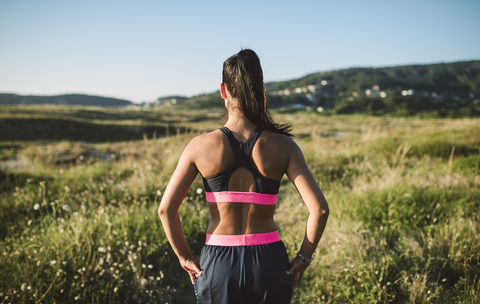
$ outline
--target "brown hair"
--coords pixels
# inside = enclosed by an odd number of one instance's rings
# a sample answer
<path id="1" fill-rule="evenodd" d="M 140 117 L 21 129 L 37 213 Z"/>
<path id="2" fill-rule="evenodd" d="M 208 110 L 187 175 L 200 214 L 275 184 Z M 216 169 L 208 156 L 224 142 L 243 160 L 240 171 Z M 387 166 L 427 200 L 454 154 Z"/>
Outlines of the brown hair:
<path id="1" fill-rule="evenodd" d="M 244 115 L 251 121 L 263 129 L 293 137 L 291 133 L 291 125 L 287 124 L 279 124 L 274 121 L 267 107 L 267 96 L 265 86 L 263 80 L 263 73 L 259 59 L 255 52 L 249 49 L 245 49 L 230 57 L 224 62 L 222 75 L 224 84 L 232 97 L 238 100 L 240 108 Z"/>

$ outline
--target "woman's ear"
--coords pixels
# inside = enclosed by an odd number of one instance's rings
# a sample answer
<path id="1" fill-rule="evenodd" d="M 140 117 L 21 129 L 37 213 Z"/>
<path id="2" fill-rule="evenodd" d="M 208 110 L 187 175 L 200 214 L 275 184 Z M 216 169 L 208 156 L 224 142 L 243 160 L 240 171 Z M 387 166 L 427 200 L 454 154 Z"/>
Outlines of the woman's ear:
<path id="1" fill-rule="evenodd" d="M 220 90 L 221 96 L 223 99 L 227 99 L 226 87 L 225 86 L 222 82 L 220 85 Z"/>

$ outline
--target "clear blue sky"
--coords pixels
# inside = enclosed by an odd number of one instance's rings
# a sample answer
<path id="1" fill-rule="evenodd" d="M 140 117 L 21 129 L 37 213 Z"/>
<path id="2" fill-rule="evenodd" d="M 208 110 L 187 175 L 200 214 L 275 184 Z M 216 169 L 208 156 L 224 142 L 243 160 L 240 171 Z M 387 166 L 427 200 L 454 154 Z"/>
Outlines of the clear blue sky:
<path id="1" fill-rule="evenodd" d="M 123 98 L 135 102 L 152 101 L 162 96 L 173 95 L 191 96 L 216 91 L 221 80 L 222 61 L 243 48 L 255 49 L 261 60 L 266 81 L 286 80 L 300 77 L 310 73 L 359 66 L 377 67 L 409 64 L 447 62 L 480 59 L 480 1 L 407 0 L 401 1 L 323 1 L 319 0 L 273 1 L 251 0 L 235 1 L 162 1 L 127 1 L 1 0 L 0 5 L 0 92 L 47 95 L 77 93 Z"/>

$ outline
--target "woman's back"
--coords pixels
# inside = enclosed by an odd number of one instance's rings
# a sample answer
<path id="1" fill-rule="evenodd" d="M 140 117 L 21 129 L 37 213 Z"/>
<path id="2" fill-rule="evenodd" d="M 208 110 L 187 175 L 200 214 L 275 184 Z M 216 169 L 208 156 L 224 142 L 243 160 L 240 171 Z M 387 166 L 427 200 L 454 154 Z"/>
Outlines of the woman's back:
<path id="1" fill-rule="evenodd" d="M 277 227 L 273 220 L 275 205 L 256 204 L 256 202 L 249 203 L 219 202 L 217 203 L 208 203 L 211 215 L 211 221 L 206 233 L 213 234 L 227 234 L 231 235 L 246 234 L 255 234 L 276 231 Z M 292 143 L 291 139 L 284 135 L 264 130 L 259 135 L 251 150 L 248 161 L 257 172 L 265 179 L 278 184 L 287 169 L 290 153 L 286 153 Z M 228 138 L 221 130 L 217 130 L 200 136 L 195 141 L 195 148 L 198 152 L 195 158 L 195 163 L 200 174 L 205 178 L 221 175 L 231 168 L 236 160 L 234 151 Z M 255 185 L 255 179 L 253 175 L 247 168 L 241 166 L 230 173 L 228 181 L 228 191 L 245 192 L 259 192 Z M 233 136 L 235 141 L 244 143 L 251 139 L 254 131 L 246 129 L 229 130 Z"/>
<path id="2" fill-rule="evenodd" d="M 229 116 L 226 125 L 218 130 L 195 137 L 184 150 L 162 198 L 159 211 L 166 234 L 182 266 L 189 274 L 199 303 L 289 303 L 292 296 L 292 285 L 302 278 L 324 229 L 328 215 L 328 205 L 306 163 L 302 152 L 292 139 L 289 125 L 275 123 L 268 110 L 262 70 L 257 56 L 252 50 L 243 50 L 224 61 L 220 91 Z M 309 210 L 304 237 L 296 257 L 289 262 L 287 253 L 273 218 L 280 181 L 285 173 L 293 183 Z M 211 219 L 199 262 L 192 256 L 182 232 L 181 221 L 178 210 L 198 172 L 203 178 Z"/>

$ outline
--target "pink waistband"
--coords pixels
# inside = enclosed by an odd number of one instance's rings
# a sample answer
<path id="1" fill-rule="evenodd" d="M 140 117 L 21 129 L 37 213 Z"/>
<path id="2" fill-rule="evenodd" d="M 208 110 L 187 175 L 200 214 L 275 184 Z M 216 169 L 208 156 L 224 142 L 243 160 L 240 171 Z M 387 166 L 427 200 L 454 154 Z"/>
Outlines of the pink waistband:
<path id="1" fill-rule="evenodd" d="M 259 245 L 273 243 L 281 240 L 280 239 L 278 231 L 273 232 L 257 234 L 229 235 L 207 234 L 206 240 L 205 244 L 209 245 L 218 246 L 238 246 Z"/>
<path id="2" fill-rule="evenodd" d="M 246 203 L 250 203 L 266 205 L 274 205 L 276 202 L 278 194 L 265 194 L 253 192 L 248 192 L 226 191 L 220 192 L 205 192 L 207 201 L 214 203 L 225 202 Z"/>

